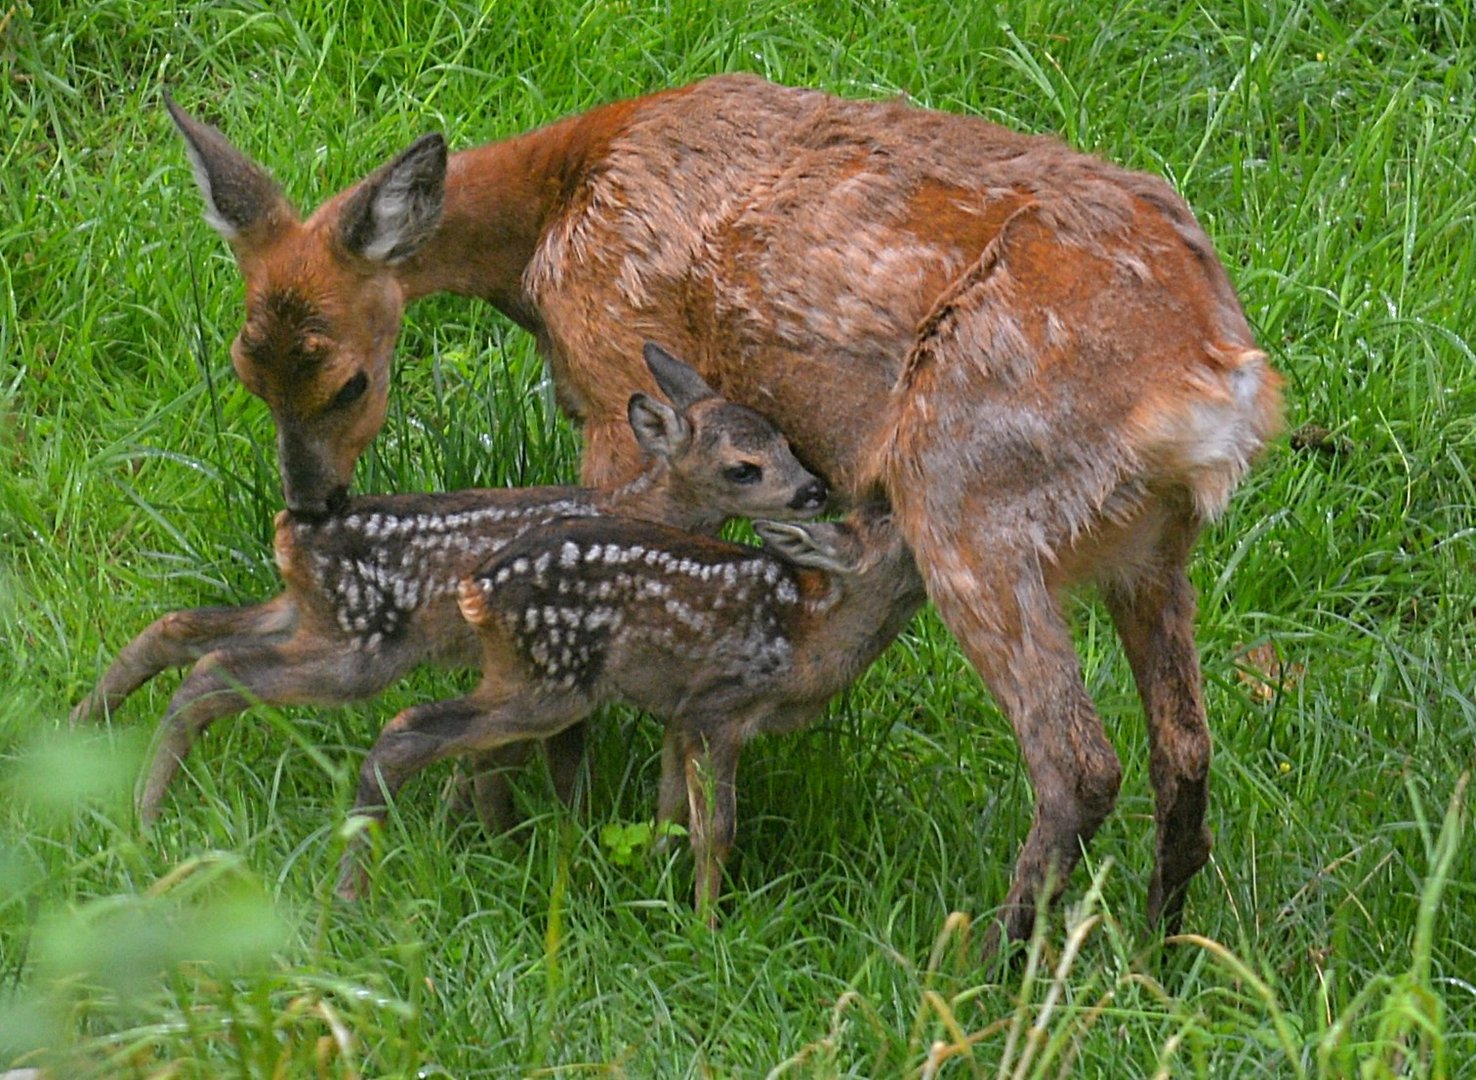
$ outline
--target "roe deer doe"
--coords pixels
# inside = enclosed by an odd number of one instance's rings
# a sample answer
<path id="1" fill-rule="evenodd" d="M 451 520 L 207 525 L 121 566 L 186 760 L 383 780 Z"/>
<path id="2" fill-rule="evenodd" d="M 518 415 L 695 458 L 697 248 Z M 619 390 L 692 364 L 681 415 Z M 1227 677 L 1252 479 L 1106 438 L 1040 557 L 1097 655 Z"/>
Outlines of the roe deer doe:
<path id="1" fill-rule="evenodd" d="M 1015 728 L 1035 794 L 1035 815 L 999 918 L 1009 937 L 1027 937 L 1052 863 L 1058 890 L 1115 801 L 1121 768 L 1086 692 L 1058 596 L 1072 583 L 1102 584 L 1147 712 L 1158 837 L 1149 918 L 1175 926 L 1188 882 L 1209 857 L 1205 820 L 1210 748 L 1193 637 L 1194 594 L 1184 569 L 1197 531 L 1219 511 L 1280 418 L 1279 388 L 1209 239 L 1170 185 L 1038 137 L 896 101 L 862 102 L 728 74 L 590 111 L 527 134 L 448 156 L 443 138 L 430 134 L 301 221 L 265 170 L 171 102 L 213 225 L 230 242 L 245 280 L 246 322 L 231 351 L 243 383 L 267 401 L 277 425 L 281 476 L 289 506 L 319 512 L 342 497 L 355 459 L 382 424 L 393 345 L 406 303 L 444 290 L 489 301 L 538 338 L 563 407 L 584 429 L 583 481 L 600 484 L 632 473 L 637 456 L 622 419 L 625 392 L 646 378 L 631 361 L 641 338 L 660 338 L 684 353 L 721 393 L 762 410 L 788 434 L 799 456 L 848 500 L 886 493 L 941 616 Z"/>
<path id="2" fill-rule="evenodd" d="M 689 836 L 696 861 L 695 896 L 698 909 L 710 912 L 736 831 L 736 768 L 741 745 L 760 733 L 790 731 L 815 718 L 828 700 L 851 683 L 888 645 L 926 598 L 910 553 L 884 512 L 868 506 L 845 522 L 800 525 L 754 522 L 772 551 L 692 535 L 648 522 L 608 518 L 559 522 L 522 535 L 460 587 L 460 611 L 481 639 L 482 682 L 465 697 L 412 707 L 387 724 L 362 766 L 355 813 L 382 817 L 384 799 L 415 773 L 438 759 L 534 739 L 550 739 L 606 703 L 620 700 L 666 719 L 658 820 L 682 820 L 690 811 Z M 351 900 L 361 891 L 358 851 L 352 845 L 345 857 L 338 892 Z"/>
<path id="3" fill-rule="evenodd" d="M 614 489 L 554 487 L 462 491 L 449 494 L 358 497 L 342 515 L 300 520 L 288 511 L 277 517 L 275 550 L 286 591 L 261 605 L 189 609 L 162 616 L 123 649 L 91 694 L 74 709 L 74 720 L 110 711 L 159 670 L 198 661 L 169 703 L 138 809 L 144 823 L 154 820 L 168 785 L 195 739 L 210 722 L 260 703 L 336 705 L 372 697 L 422 662 L 471 667 L 477 657 L 473 636 L 455 609 L 458 581 L 519 535 L 555 518 L 619 514 L 714 533 L 728 516 L 811 516 L 825 506 L 826 487 L 794 458 L 783 435 L 759 414 L 716 396 L 691 368 L 648 343 L 645 360 L 675 410 L 640 392 L 629 398 L 629 423 L 651 462 L 633 481 Z M 550 763 L 559 794 L 567 800 L 574 782 L 581 745 L 576 741 L 550 747 Z M 507 820 L 505 804 L 492 822 Z"/>

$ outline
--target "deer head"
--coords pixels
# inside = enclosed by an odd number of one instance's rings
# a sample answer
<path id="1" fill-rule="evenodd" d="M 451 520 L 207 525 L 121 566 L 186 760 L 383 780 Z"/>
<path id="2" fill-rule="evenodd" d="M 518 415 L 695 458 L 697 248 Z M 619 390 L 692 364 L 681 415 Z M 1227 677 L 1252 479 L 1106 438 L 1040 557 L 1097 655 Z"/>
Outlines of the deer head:
<path id="1" fill-rule="evenodd" d="M 406 298 L 393 268 L 416 253 L 440 224 L 448 150 L 440 134 L 425 135 L 386 165 L 302 221 L 269 174 L 212 128 L 165 100 L 183 139 L 204 200 L 206 221 L 230 244 L 246 283 L 246 318 L 231 347 L 232 365 L 248 390 L 265 401 L 276 423 L 281 481 L 288 508 L 303 516 L 322 516 L 343 503 L 356 459 L 384 423 L 391 361 Z"/>

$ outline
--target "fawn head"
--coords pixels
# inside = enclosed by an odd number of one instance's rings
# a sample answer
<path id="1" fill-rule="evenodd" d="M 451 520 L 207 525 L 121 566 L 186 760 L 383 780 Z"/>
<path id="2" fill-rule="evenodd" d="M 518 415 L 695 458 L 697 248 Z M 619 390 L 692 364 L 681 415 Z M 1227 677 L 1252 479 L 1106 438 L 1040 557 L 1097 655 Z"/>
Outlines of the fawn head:
<path id="1" fill-rule="evenodd" d="M 302 221 L 270 175 L 217 132 L 166 98 L 167 107 L 180 132 L 205 203 L 205 220 L 229 242 L 246 283 L 246 318 L 231 347 L 232 364 L 247 390 L 266 401 L 276 425 L 279 467 L 287 507 L 307 518 L 327 514 L 344 504 L 355 461 L 385 421 L 391 359 L 406 300 L 393 268 L 418 251 L 440 222 L 447 152 L 440 134 L 424 136 L 383 167 Z"/>
<path id="2" fill-rule="evenodd" d="M 807 517 L 822 511 L 827 499 L 826 484 L 797 461 L 784 435 L 761 414 L 719 396 L 695 370 L 651 342 L 642 350 L 648 369 L 674 408 L 640 392 L 630 397 L 627 414 L 638 444 L 665 472 L 660 478 L 670 502 L 683 507 L 708 509 L 714 529 L 724 517 L 753 515 Z"/>

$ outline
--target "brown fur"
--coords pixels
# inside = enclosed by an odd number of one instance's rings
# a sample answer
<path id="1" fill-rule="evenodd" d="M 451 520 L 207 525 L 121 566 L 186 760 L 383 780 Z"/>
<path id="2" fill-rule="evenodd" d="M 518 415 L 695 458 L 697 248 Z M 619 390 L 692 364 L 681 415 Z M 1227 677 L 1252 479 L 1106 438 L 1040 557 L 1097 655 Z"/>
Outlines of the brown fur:
<path id="1" fill-rule="evenodd" d="M 438 226 L 407 260 L 379 264 L 332 250 L 341 196 L 300 226 L 285 223 L 269 189 L 262 220 L 232 240 L 248 282 L 248 323 L 263 292 L 291 281 L 356 308 L 365 325 L 395 325 L 403 302 L 443 289 L 489 299 L 538 336 L 564 408 L 582 424 L 588 482 L 629 475 L 636 461 L 620 412 L 623 395 L 645 377 L 631 361 L 642 337 L 671 341 L 724 393 L 773 417 L 807 463 L 852 499 L 880 487 L 889 495 L 939 611 L 1015 726 L 1036 793 L 1036 815 L 1002 919 L 1006 932 L 1023 936 L 1050 865 L 1064 879 L 1114 799 L 1120 767 L 1084 689 L 1057 597 L 1077 580 L 1104 584 L 1149 714 L 1160 843 L 1151 914 L 1174 924 L 1187 881 L 1208 855 L 1202 819 L 1209 743 L 1192 640 L 1192 593 L 1183 572 L 1194 533 L 1219 509 L 1279 420 L 1279 380 L 1256 347 L 1224 269 L 1187 206 L 1161 179 L 1128 171 L 1046 139 L 898 102 L 857 102 L 732 74 L 587 113 L 531 134 L 451 156 Z M 280 398 L 272 410 L 321 452 L 282 458 L 289 500 L 323 506 L 383 405 L 365 400 L 363 426 L 313 427 Z M 369 370 L 374 394 L 383 394 L 390 345 L 360 342 L 345 328 L 342 348 L 321 366 L 324 397 L 350 367 Z M 214 171 L 241 176 L 240 190 L 261 191 L 257 168 L 242 157 Z M 197 154 L 215 153 L 217 133 L 189 135 Z M 436 178 L 402 169 L 430 200 Z M 270 403 L 286 384 L 259 387 Z"/>

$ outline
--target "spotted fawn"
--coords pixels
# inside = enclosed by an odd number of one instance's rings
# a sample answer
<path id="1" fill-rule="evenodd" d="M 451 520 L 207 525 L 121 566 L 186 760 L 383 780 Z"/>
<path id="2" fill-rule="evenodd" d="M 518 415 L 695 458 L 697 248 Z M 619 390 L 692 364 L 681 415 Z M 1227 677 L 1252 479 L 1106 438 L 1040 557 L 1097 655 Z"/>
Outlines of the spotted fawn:
<path id="1" fill-rule="evenodd" d="M 658 820 L 687 822 L 696 865 L 695 902 L 710 918 L 736 828 L 735 773 L 741 745 L 759 733 L 790 731 L 809 721 L 880 654 L 926 598 L 910 553 L 883 508 L 866 505 L 841 523 L 786 524 L 756 521 L 765 549 L 687 534 L 659 524 L 612 518 L 563 522 L 525 534 L 460 586 L 460 611 L 481 640 L 482 681 L 468 696 L 406 709 L 386 726 L 361 768 L 356 812 L 377 817 L 406 778 L 441 758 L 554 736 L 607 702 L 626 702 L 666 720 Z M 338 891 L 352 900 L 363 886 L 358 852 L 351 848 L 345 855 Z"/>

